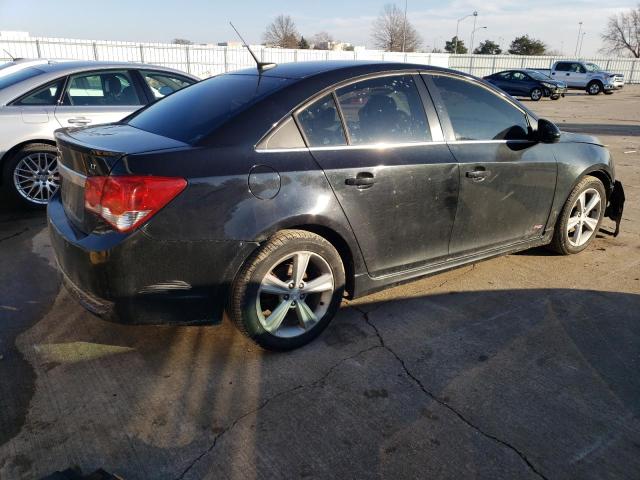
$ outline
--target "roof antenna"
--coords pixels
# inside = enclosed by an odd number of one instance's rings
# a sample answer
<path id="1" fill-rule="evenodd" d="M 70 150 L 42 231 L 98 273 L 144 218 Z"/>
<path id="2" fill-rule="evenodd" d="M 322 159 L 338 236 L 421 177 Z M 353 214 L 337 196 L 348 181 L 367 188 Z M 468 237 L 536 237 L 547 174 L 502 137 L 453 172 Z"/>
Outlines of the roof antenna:
<path id="1" fill-rule="evenodd" d="M 243 43 L 243 46 L 246 47 L 256 63 L 259 73 L 277 66 L 277 64 L 272 62 L 260 62 L 255 54 L 232 23 L 230 21 L 229 23 Z"/>
<path id="2" fill-rule="evenodd" d="M 5 49 L 2 50 L 10 57 L 13 62 L 14 60 L 15 62 L 16 58 L 12 56 L 10 52 Z"/>

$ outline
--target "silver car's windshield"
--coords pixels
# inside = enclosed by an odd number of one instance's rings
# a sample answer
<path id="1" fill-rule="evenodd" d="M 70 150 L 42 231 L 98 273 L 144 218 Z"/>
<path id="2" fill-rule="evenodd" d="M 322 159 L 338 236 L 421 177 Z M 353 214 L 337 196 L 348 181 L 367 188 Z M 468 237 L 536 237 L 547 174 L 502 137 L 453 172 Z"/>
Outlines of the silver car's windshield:
<path id="1" fill-rule="evenodd" d="M 597 64 L 591 63 L 586 63 L 585 66 L 588 72 L 596 72 L 601 71 L 601 69 Z"/>
<path id="2" fill-rule="evenodd" d="M 4 76 L 0 77 L 0 90 L 2 89 L 18 83 L 24 80 L 40 75 L 44 73 L 44 71 L 33 67 L 28 67 L 8 74 Z"/>

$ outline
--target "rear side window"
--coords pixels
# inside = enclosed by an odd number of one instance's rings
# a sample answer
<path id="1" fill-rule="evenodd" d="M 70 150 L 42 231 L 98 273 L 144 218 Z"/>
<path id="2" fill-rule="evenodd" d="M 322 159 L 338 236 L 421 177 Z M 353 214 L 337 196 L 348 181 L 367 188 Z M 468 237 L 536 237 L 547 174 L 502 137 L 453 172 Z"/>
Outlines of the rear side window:
<path id="1" fill-rule="evenodd" d="M 201 139 L 234 115 L 261 98 L 286 84 L 287 80 L 282 78 L 253 75 L 241 75 L 227 74 L 208 79 L 176 92 L 136 113 L 128 122 L 133 127 L 187 143 L 194 143 Z"/>
<path id="2" fill-rule="evenodd" d="M 487 89 L 468 81 L 447 76 L 433 75 L 432 78 L 437 88 L 454 130 L 456 140 L 512 140 L 528 138 L 528 120 L 523 112 Z"/>
<path id="3" fill-rule="evenodd" d="M 160 99 L 183 88 L 195 83 L 196 81 L 168 73 L 155 71 L 140 71 L 145 81 L 153 94 L 155 99 Z"/>
<path id="4" fill-rule="evenodd" d="M 340 146 L 346 145 L 346 139 L 334 100 L 332 94 L 328 94 L 307 107 L 299 113 L 297 119 L 306 137 L 309 147 Z"/>
<path id="5" fill-rule="evenodd" d="M 561 62 L 556 65 L 556 71 L 569 71 L 570 67 L 570 64 L 565 62 Z"/>
<path id="6" fill-rule="evenodd" d="M 129 72 L 125 71 L 105 71 L 105 72 L 75 75 L 70 77 L 64 99 L 64 105 L 73 106 L 134 106 L 143 104 L 139 96 Z"/>
<path id="7" fill-rule="evenodd" d="M 35 91 L 23 97 L 14 103 L 15 105 L 26 106 L 51 106 L 56 104 L 59 95 L 64 83 L 64 78 L 63 78 L 38 89 Z"/>
<path id="8" fill-rule="evenodd" d="M 337 90 L 338 99 L 345 121 L 352 145 L 387 143 L 404 143 L 429 141 L 431 137 L 424 108 L 412 75 L 403 75 L 399 76 L 387 76 L 366 80 L 352 84 Z"/>

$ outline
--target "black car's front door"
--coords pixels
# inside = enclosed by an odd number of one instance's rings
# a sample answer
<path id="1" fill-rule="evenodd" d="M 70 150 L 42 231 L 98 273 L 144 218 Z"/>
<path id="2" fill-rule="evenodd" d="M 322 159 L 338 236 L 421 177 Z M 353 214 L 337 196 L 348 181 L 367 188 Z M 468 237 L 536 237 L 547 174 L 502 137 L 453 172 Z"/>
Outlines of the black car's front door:
<path id="1" fill-rule="evenodd" d="M 460 190 L 456 218 L 451 239 L 450 253 L 455 256 L 510 244 L 541 236 L 548 219 L 555 191 L 557 167 L 552 145 L 530 141 L 529 123 L 526 113 L 511 102 L 478 83 L 460 77 L 442 74 L 425 77 L 436 102 L 450 148 L 460 166 Z"/>
<path id="2" fill-rule="evenodd" d="M 340 88 L 299 111 L 297 117 L 313 155 L 324 171 L 350 223 L 362 251 L 369 273 L 374 276 L 410 268 L 432 260 L 446 257 L 455 214 L 459 182 L 458 165 L 445 144 L 432 106 L 427 103 L 427 115 L 420 91 L 427 93 L 418 74 L 397 74 L 362 80 Z"/>

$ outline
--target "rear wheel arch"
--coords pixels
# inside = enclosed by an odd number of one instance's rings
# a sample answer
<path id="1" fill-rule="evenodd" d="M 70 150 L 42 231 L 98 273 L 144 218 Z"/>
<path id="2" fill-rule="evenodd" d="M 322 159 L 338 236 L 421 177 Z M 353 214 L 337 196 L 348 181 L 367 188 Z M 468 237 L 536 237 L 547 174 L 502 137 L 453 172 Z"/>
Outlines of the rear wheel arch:
<path id="1" fill-rule="evenodd" d="M 346 290 L 350 299 L 353 295 L 354 291 L 355 276 L 358 271 L 366 271 L 363 260 L 359 256 L 359 250 L 354 238 L 351 244 L 347 238 L 348 232 L 339 232 L 339 229 L 332 226 L 330 221 L 322 222 L 316 217 L 312 223 L 310 218 L 292 218 L 285 222 L 281 222 L 259 235 L 257 240 L 261 246 L 282 230 L 300 230 L 310 232 L 319 235 L 330 243 L 338 252 L 340 256 L 345 270 L 346 286 Z"/>
<path id="2" fill-rule="evenodd" d="M 46 144 L 56 148 L 56 142 L 51 139 L 31 139 L 22 142 L 15 145 L 5 152 L 3 156 L 0 159 L 0 184 L 4 184 L 4 165 L 8 160 L 12 158 L 14 154 L 22 149 L 27 146 L 33 144 Z"/>

